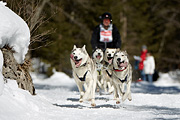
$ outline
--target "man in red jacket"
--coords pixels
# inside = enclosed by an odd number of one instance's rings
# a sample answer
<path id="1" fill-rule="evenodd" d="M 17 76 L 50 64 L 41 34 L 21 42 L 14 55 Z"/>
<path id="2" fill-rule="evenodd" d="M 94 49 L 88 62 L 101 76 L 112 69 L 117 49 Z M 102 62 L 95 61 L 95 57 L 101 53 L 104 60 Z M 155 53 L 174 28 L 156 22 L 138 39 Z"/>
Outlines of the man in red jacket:
<path id="1" fill-rule="evenodd" d="M 146 58 L 147 48 L 144 44 L 142 47 L 141 56 L 140 55 L 141 60 L 140 58 L 139 68 L 141 76 L 141 79 L 145 81 L 146 81 L 146 76 L 143 70 L 144 66 L 144 64 L 143 63 Z"/>

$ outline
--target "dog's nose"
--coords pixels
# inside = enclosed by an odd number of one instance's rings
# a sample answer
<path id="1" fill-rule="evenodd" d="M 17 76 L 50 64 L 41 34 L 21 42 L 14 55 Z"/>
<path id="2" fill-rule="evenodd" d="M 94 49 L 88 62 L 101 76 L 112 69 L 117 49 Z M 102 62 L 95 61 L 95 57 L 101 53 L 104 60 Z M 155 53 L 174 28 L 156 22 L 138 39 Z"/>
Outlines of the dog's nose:
<path id="1" fill-rule="evenodd" d="M 121 61 L 121 58 L 117 58 L 117 61 Z"/>
<path id="2" fill-rule="evenodd" d="M 78 57 L 76 56 L 74 56 L 75 61 Z"/>
<path id="3" fill-rule="evenodd" d="M 99 56 L 102 54 L 98 53 L 98 57 Z"/>
<path id="4" fill-rule="evenodd" d="M 111 54 L 108 54 L 108 57 L 111 57 Z"/>

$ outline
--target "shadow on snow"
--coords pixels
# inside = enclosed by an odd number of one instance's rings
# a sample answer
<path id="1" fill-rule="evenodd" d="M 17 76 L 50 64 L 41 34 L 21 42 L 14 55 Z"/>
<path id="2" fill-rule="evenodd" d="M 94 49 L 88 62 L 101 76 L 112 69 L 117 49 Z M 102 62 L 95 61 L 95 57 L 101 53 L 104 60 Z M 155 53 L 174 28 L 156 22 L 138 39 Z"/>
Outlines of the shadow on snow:
<path id="1" fill-rule="evenodd" d="M 95 100 L 102 100 L 106 101 L 106 102 L 110 100 L 109 98 L 103 97 L 96 97 Z M 67 98 L 68 101 L 77 102 L 79 101 L 79 98 Z"/>
<path id="2" fill-rule="evenodd" d="M 88 107 L 84 105 L 80 105 L 79 103 L 77 104 L 67 104 L 63 105 L 57 104 L 52 104 L 58 107 L 65 108 L 76 108 L 81 109 L 85 108 L 96 109 L 100 109 L 109 108 L 123 110 L 124 112 L 127 111 L 141 112 L 150 112 L 150 113 L 155 115 L 156 117 L 152 119 L 163 120 L 167 120 L 164 115 L 169 115 L 167 116 L 174 120 L 180 119 L 175 116 L 178 116 L 180 113 L 180 108 L 172 108 L 156 106 L 152 106 L 144 105 L 140 106 L 132 105 L 121 105 L 123 104 L 118 105 L 106 104 L 101 105 L 97 105 L 94 107 Z"/>
<path id="3" fill-rule="evenodd" d="M 143 82 L 140 82 L 132 84 L 131 89 L 132 87 L 132 93 L 138 93 L 153 94 L 179 94 L 180 92 L 180 87 L 174 86 L 166 86 L 168 87 L 163 86 L 163 87 L 151 85 L 151 84 Z"/>
<path id="4" fill-rule="evenodd" d="M 163 107 L 157 106 L 151 106 L 145 105 L 141 106 L 127 105 L 126 104 L 126 109 L 129 111 L 139 111 L 137 112 L 145 111 L 150 112 L 158 117 L 154 118 L 154 119 L 163 120 L 168 120 L 163 118 L 166 117 L 163 115 L 167 115 L 173 117 L 175 118 L 170 118 L 174 120 L 178 119 L 180 118 L 175 117 L 180 114 L 180 108 L 171 108 L 165 107 L 161 106 Z M 162 119 L 161 117 L 162 115 Z"/>
<path id="5" fill-rule="evenodd" d="M 62 86 L 58 85 L 54 85 L 40 84 L 34 84 L 35 88 L 35 89 L 46 90 L 60 89 L 69 89 L 71 91 L 78 91 L 78 88 L 75 86 L 71 87 L 67 86 L 63 85 L 65 86 L 60 85 Z"/>
<path id="6" fill-rule="evenodd" d="M 153 94 L 179 94 L 180 92 L 180 87 L 174 86 L 166 86 L 168 87 L 162 86 L 164 87 L 156 86 L 152 85 L 146 82 L 139 82 L 137 83 L 132 83 L 131 88 L 132 93 L 138 93 Z M 34 84 L 36 90 L 37 89 L 42 89 L 46 90 L 57 89 L 67 89 L 71 91 L 74 91 L 79 92 L 77 87 L 76 85 L 70 86 L 72 87 L 66 86 L 58 86 L 43 84 Z"/>
<path id="7" fill-rule="evenodd" d="M 77 108 L 81 109 L 86 108 L 92 108 L 90 109 L 97 108 L 108 108 L 119 109 L 120 107 L 116 105 L 109 104 L 97 105 L 95 107 L 91 107 L 90 105 L 90 107 L 78 104 L 68 104 L 64 105 L 56 104 L 52 104 L 58 107 L 65 108 Z"/>

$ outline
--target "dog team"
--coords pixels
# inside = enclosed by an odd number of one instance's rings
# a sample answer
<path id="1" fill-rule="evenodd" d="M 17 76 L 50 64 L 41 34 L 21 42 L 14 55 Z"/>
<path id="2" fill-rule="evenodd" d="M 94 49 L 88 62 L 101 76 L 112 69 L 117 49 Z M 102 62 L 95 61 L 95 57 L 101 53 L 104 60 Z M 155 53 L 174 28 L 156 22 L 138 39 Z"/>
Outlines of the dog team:
<path id="1" fill-rule="evenodd" d="M 83 102 L 85 100 L 90 100 L 91 102 L 91 106 L 96 106 L 95 101 L 95 94 L 96 90 L 99 91 L 99 89 L 103 90 L 106 92 L 110 93 L 114 92 L 114 100 L 115 98 L 117 104 L 119 104 L 120 100 L 119 96 L 121 96 L 122 101 L 125 101 L 127 98 L 130 102 L 132 100 L 131 93 L 132 71 L 131 65 L 130 65 L 127 52 L 125 51 L 121 51 L 120 49 L 116 48 L 108 48 L 104 51 L 98 48 L 94 50 L 93 54 L 92 55 L 92 59 L 89 55 L 86 50 L 85 44 L 82 48 L 78 48 L 75 44 L 70 55 L 70 61 L 72 66 L 73 76 L 76 83 L 79 91 L 80 93 L 80 97 L 79 102 Z"/>
<path id="2" fill-rule="evenodd" d="M 109 93 L 114 93 L 114 100 L 115 98 L 117 104 L 119 104 L 120 100 L 119 96 L 121 96 L 123 102 L 127 99 L 131 101 L 132 100 L 131 93 L 132 71 L 131 65 L 130 65 L 127 52 L 125 51 L 121 51 L 120 49 L 121 45 L 121 41 L 120 34 L 117 28 L 113 23 L 112 25 L 112 17 L 110 13 L 106 12 L 100 16 L 101 23 L 95 27 L 94 32 L 93 30 L 91 41 L 92 48 L 94 51 L 91 59 L 90 57 L 86 50 L 85 45 L 81 48 L 77 48 L 75 44 L 74 47 L 70 55 L 70 59 L 72 67 L 73 75 L 74 78 L 80 93 L 80 97 L 79 101 L 82 102 L 85 100 L 91 100 L 91 104 L 92 106 L 96 106 L 95 101 L 95 92 L 100 90 L 101 89 Z"/>

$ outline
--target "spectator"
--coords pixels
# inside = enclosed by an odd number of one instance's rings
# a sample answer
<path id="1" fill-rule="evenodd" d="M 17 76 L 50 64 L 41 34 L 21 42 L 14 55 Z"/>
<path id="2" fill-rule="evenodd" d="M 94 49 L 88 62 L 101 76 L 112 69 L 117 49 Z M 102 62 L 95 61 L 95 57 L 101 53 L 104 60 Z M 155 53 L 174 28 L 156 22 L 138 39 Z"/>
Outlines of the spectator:
<path id="1" fill-rule="evenodd" d="M 109 48 L 119 48 L 121 47 L 121 43 L 120 34 L 117 28 L 113 23 L 112 25 L 112 17 L 110 13 L 106 12 L 103 15 L 102 13 L 101 20 L 101 24 L 95 27 L 95 28 L 92 35 L 91 41 L 92 49 L 94 50 L 96 48 L 100 48 L 104 50 L 104 49 Z"/>
<path id="2" fill-rule="evenodd" d="M 153 82 L 153 76 L 155 68 L 155 63 L 154 58 L 151 54 L 151 52 L 147 52 L 146 59 L 144 62 L 144 71 L 146 75 L 148 81 L 151 83 Z"/>
<path id="3" fill-rule="evenodd" d="M 148 46 L 144 45 L 143 44 L 141 54 L 140 58 L 141 58 L 139 65 L 140 75 L 141 73 L 141 79 L 145 81 L 146 81 L 146 76 L 143 69 L 144 67 L 144 63 L 143 63 L 146 58 L 147 48 L 147 47 Z"/>
<path id="4" fill-rule="evenodd" d="M 139 77 L 138 81 L 142 81 L 142 80 L 146 81 L 146 76 L 143 69 L 144 68 L 144 64 L 143 63 L 146 58 L 147 49 L 146 45 L 143 45 L 142 47 L 141 56 L 140 57 L 138 56 L 134 56 L 135 61 L 138 63 L 139 63 L 138 66 L 139 64 L 138 68 L 140 73 L 140 79 Z M 140 62 L 138 62 L 138 61 L 139 61 Z"/>
<path id="5" fill-rule="evenodd" d="M 133 79 L 139 81 L 140 72 L 139 69 L 139 60 L 135 59 L 134 64 L 133 75 Z M 133 56 L 136 57 L 138 56 Z M 140 57 L 139 58 L 140 60 Z"/>

